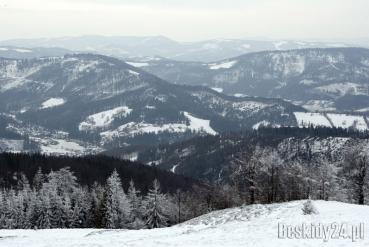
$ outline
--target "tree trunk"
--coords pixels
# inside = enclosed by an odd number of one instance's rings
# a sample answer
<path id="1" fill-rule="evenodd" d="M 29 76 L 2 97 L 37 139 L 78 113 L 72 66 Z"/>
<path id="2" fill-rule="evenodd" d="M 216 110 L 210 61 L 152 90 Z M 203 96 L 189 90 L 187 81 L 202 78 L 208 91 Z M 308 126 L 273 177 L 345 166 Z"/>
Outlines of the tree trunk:
<path id="1" fill-rule="evenodd" d="M 360 205 L 364 205 L 364 186 L 363 182 L 359 184 L 358 193 L 358 204 Z"/>

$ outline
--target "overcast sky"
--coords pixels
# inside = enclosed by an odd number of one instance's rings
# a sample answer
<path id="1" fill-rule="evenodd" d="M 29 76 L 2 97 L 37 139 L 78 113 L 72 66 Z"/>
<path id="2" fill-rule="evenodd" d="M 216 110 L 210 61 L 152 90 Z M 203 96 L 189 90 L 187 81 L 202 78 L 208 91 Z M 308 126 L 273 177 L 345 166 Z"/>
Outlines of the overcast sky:
<path id="1" fill-rule="evenodd" d="M 162 35 L 181 41 L 191 41 L 215 38 L 259 38 L 339 41 L 353 41 L 369 37 L 369 0 L 130 0 L 0 0 L 0 39 L 69 36 L 73 36 L 93 34 L 108 35 L 130 35 L 139 36 Z"/>

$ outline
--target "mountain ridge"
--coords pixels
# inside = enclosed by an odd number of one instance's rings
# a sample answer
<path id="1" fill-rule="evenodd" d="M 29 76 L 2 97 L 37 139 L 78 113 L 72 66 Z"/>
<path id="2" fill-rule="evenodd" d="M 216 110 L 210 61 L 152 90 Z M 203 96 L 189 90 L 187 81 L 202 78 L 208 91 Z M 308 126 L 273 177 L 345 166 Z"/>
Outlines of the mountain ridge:
<path id="1" fill-rule="evenodd" d="M 238 98 L 221 94 L 205 87 L 176 85 L 167 82 L 155 76 L 115 58 L 92 54 L 74 54 L 61 57 L 21 60 L 0 59 L 0 103 L 0 111 L 5 114 L 6 129 L 30 138 L 41 145 L 41 151 L 52 151 L 49 147 L 53 144 L 54 150 L 67 145 L 76 147 L 78 152 L 93 144 L 92 150 L 98 151 L 100 147 L 127 145 L 134 145 L 145 143 L 159 143 L 165 141 L 173 142 L 183 138 L 199 135 L 220 133 L 229 129 L 251 128 L 259 122 L 264 121 L 277 125 L 297 125 L 293 111 L 303 111 L 303 109 L 280 99 L 268 99 L 253 97 Z M 59 142 L 64 139 L 64 143 Z"/>
<path id="2" fill-rule="evenodd" d="M 305 49 L 282 51 L 266 51 L 248 54 L 211 63 L 181 62 L 165 59 L 146 62 L 141 68 L 175 84 L 201 85 L 216 88 L 227 94 L 246 95 L 287 99 L 312 111 L 336 111 L 361 110 L 369 106 L 368 86 L 369 74 L 369 49 L 361 48 L 312 48 Z M 361 104 L 355 103 L 355 99 L 360 99 Z"/>

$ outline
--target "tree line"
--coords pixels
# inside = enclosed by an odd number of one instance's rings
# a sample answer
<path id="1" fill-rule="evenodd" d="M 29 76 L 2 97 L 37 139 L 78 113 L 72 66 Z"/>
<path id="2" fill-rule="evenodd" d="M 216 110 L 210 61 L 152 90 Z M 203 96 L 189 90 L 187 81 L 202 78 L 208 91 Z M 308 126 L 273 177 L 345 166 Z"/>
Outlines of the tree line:
<path id="1" fill-rule="evenodd" d="M 184 192 L 179 189 L 173 194 L 162 192 L 159 181 L 155 179 L 147 193 L 143 194 L 136 188 L 133 179 L 129 183 L 129 188 L 125 191 L 122 186 L 122 182 L 118 173 L 115 169 L 103 185 L 96 182 L 91 186 L 83 186 L 79 184 L 78 180 L 68 166 L 59 170 L 44 174 L 40 168 L 37 172 L 30 183 L 23 173 L 18 174 L 17 185 L 13 187 L 0 189 L 0 229 L 38 229 L 61 228 L 107 228 L 111 229 L 118 228 L 134 229 L 155 228 L 169 226 L 200 215 L 209 211 L 211 207 L 206 204 L 206 196 L 200 195 L 202 189 L 198 188 L 197 192 L 190 191 Z"/>
<path id="2" fill-rule="evenodd" d="M 138 229 L 164 227 L 179 223 L 217 209 L 222 209 L 239 204 L 235 202 L 232 189 L 222 186 L 213 186 L 188 178 L 137 163 L 103 156 L 71 157 L 58 157 L 35 154 L 18 154 L 2 153 L 0 157 L 0 229 L 33 229 L 56 228 L 115 228 Z"/>

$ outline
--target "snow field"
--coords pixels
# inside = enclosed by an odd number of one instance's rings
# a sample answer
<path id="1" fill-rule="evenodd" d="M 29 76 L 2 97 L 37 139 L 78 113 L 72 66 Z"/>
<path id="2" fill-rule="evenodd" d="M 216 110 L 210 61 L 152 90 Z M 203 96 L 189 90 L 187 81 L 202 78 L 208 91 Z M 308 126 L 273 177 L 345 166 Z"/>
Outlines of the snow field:
<path id="1" fill-rule="evenodd" d="M 295 118 L 296 116 L 297 122 L 299 127 L 308 127 L 311 125 L 315 126 L 316 127 L 320 126 L 327 127 L 332 127 L 329 121 L 323 114 L 319 113 L 312 113 L 298 112 L 294 112 Z"/>
<path id="2" fill-rule="evenodd" d="M 23 149 L 24 145 L 24 141 L 22 140 L 13 140 L 2 138 L 0 138 L 0 151 L 13 152 L 21 152 Z"/>
<path id="3" fill-rule="evenodd" d="M 107 131 L 100 133 L 104 141 L 108 141 L 115 137 L 122 136 L 133 136 L 138 134 L 147 133 L 152 133 L 156 134 L 160 132 L 164 132 L 166 131 L 172 133 L 183 133 L 189 130 L 193 131 L 198 132 L 206 133 L 211 135 L 215 135 L 218 133 L 210 127 L 210 120 L 206 120 L 194 117 L 189 112 L 184 112 L 184 116 L 190 121 L 189 125 L 182 123 L 169 123 L 160 125 L 142 122 L 140 123 L 132 122 L 122 125 L 116 129 Z"/>
<path id="4" fill-rule="evenodd" d="M 85 153 L 86 152 L 86 148 L 75 142 L 62 139 L 47 139 L 41 138 L 31 137 L 31 139 L 40 144 L 41 153 L 45 154 L 56 155 L 81 155 Z"/>
<path id="5" fill-rule="evenodd" d="M 134 67 L 138 67 L 137 68 L 149 66 L 149 63 L 143 62 L 125 62 L 128 64 Z"/>
<path id="6" fill-rule="evenodd" d="M 336 114 L 330 113 L 326 114 L 322 113 L 314 113 L 298 112 L 294 112 L 297 122 L 299 127 L 307 127 L 311 125 L 316 127 L 320 126 L 327 127 L 334 127 L 347 129 L 348 128 L 353 128 L 360 131 L 364 131 L 369 129 L 367 124 L 363 116 L 358 115 Z"/>
<path id="7" fill-rule="evenodd" d="M 214 87 L 212 88 L 211 89 L 219 93 L 222 93 L 223 92 L 223 88 Z"/>
<path id="8" fill-rule="evenodd" d="M 79 128 L 80 131 L 85 130 L 92 130 L 97 128 L 101 128 L 109 126 L 114 120 L 115 117 L 122 116 L 126 117 L 128 115 L 132 112 L 132 109 L 131 109 L 126 106 L 121 106 L 110 110 L 104 111 L 88 116 L 85 121 L 80 123 Z"/>
<path id="9" fill-rule="evenodd" d="M 211 135 L 215 135 L 218 133 L 212 129 L 210 125 L 210 120 L 206 120 L 194 117 L 190 113 L 186 112 L 184 112 L 184 116 L 190 121 L 190 125 L 187 127 L 193 131 L 202 132 L 204 132 Z"/>
<path id="10" fill-rule="evenodd" d="M 363 131 L 368 129 L 368 127 L 363 117 L 364 116 L 352 116 L 344 114 L 327 114 L 328 118 L 330 118 L 332 122 L 335 127 L 347 128 L 354 127 L 355 129 Z"/>
<path id="11" fill-rule="evenodd" d="M 125 246 L 136 247 L 160 247 L 167 246 L 186 247 L 190 246 L 199 247 L 277 247 L 281 246 L 292 247 L 317 247 L 321 246 L 328 247 L 369 246 L 369 229 L 366 224 L 369 220 L 369 207 L 330 201 L 312 201 L 319 214 L 303 215 L 302 210 L 304 201 L 293 201 L 293 202 L 265 205 L 252 205 L 212 212 L 173 227 L 148 230 L 71 229 L 33 230 L 0 230 L 0 245 L 6 247 L 24 246 L 37 247 L 45 246 L 62 247 L 72 246 L 77 247 L 98 247 L 102 246 L 117 247 Z M 293 226 L 304 224 L 309 224 L 329 226 L 334 223 L 338 224 L 357 225 L 364 222 L 364 240 L 357 239 L 354 243 L 351 239 L 312 239 L 302 238 L 298 239 L 278 238 L 278 225 Z"/>
<path id="12" fill-rule="evenodd" d="M 62 98 L 51 98 L 47 100 L 42 103 L 41 108 L 42 109 L 52 108 L 58 106 L 65 104 L 65 100 Z"/>
<path id="13" fill-rule="evenodd" d="M 221 64 L 215 63 L 207 65 L 209 66 L 209 69 L 214 70 L 225 69 L 229 69 L 233 67 L 238 61 L 226 61 L 228 62 L 219 63 Z"/>
<path id="14" fill-rule="evenodd" d="M 261 126 L 264 127 L 271 125 L 269 124 L 271 123 L 265 120 L 259 122 L 255 124 L 254 124 L 252 128 L 255 130 L 258 130 Z"/>

